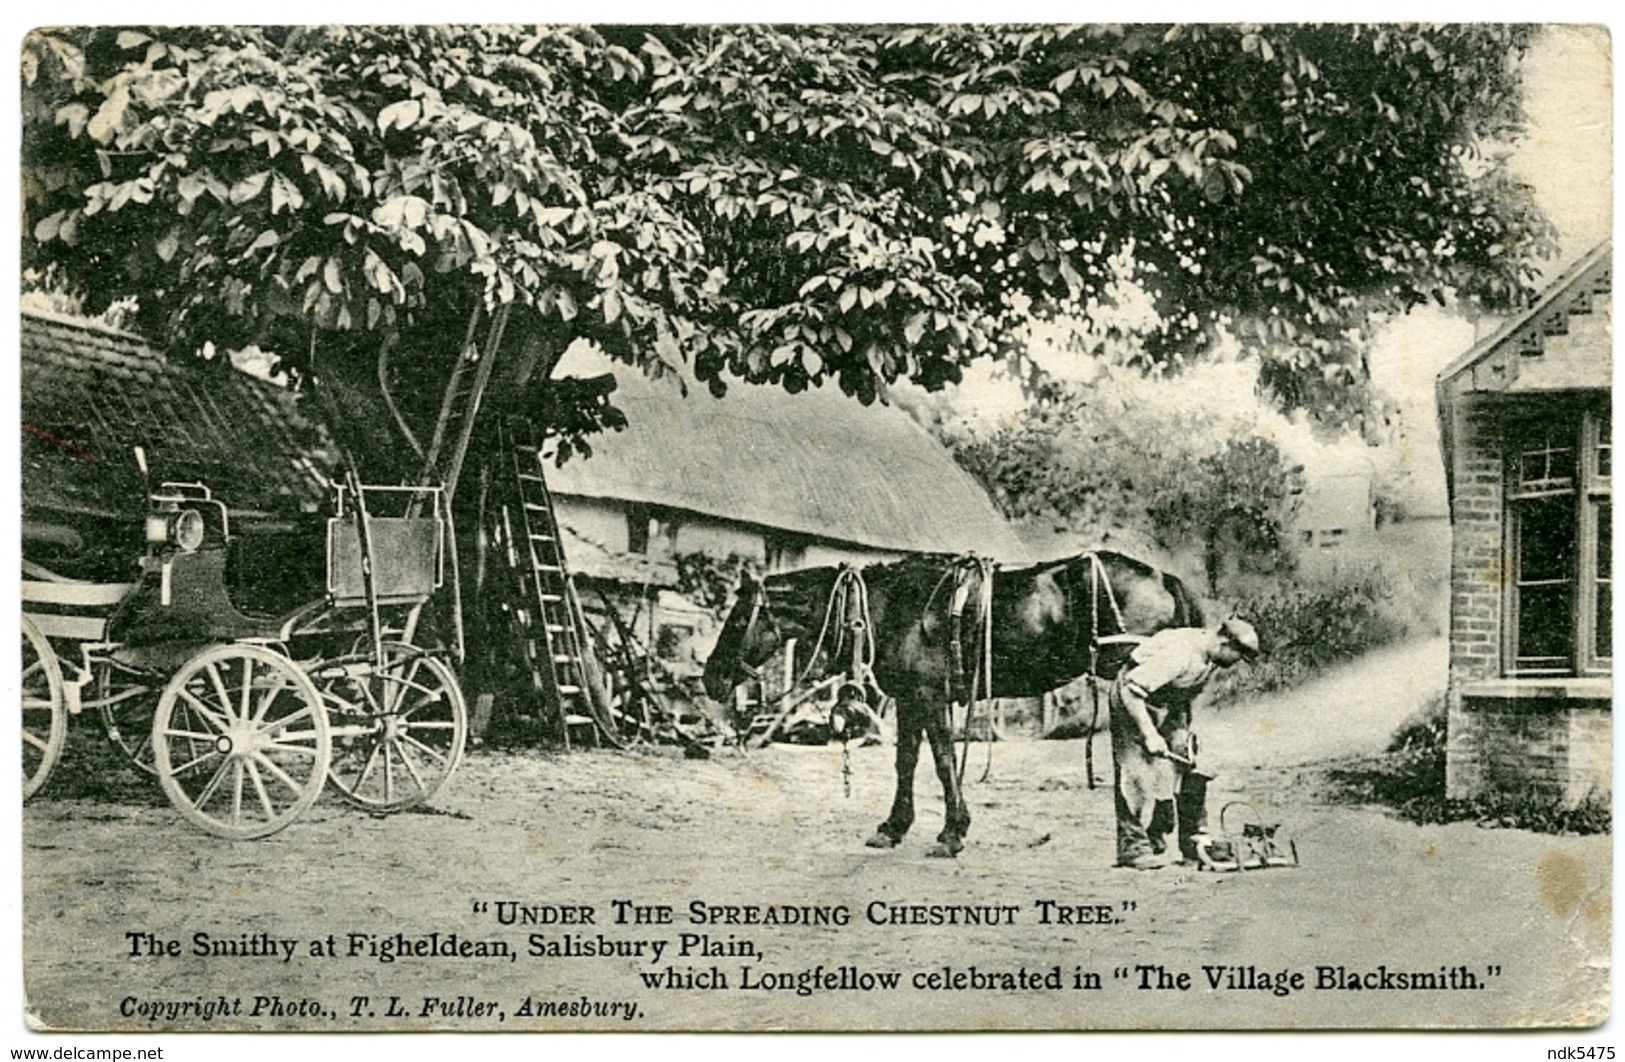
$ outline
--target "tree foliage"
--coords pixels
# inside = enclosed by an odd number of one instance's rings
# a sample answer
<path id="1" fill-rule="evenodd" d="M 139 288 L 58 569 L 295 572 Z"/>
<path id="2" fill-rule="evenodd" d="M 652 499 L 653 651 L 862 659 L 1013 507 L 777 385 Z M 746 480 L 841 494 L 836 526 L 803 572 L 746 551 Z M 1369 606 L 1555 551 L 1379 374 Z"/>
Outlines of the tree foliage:
<path id="1" fill-rule="evenodd" d="M 954 452 L 957 460 L 986 486 L 1002 510 L 1012 518 L 1057 529 L 1139 538 L 1170 554 L 1200 556 L 1210 595 L 1217 595 L 1225 556 L 1234 556 L 1265 570 L 1291 566 L 1286 530 L 1304 485 L 1303 468 L 1288 461 L 1274 441 L 1256 433 L 1246 419 L 1221 417 L 1210 409 L 1178 409 L 1170 404 L 1148 405 L 1145 395 L 1156 383 L 1123 381 L 1103 372 L 1086 385 L 1060 383 L 1051 378 L 1037 384 L 1030 406 L 1017 418 L 990 429 L 945 420 L 934 428 Z"/>
<path id="2" fill-rule="evenodd" d="M 365 381 L 381 349 L 420 420 L 478 308 L 514 307 L 512 343 L 552 357 L 577 338 L 655 370 L 683 367 L 718 390 L 732 377 L 801 388 L 829 381 L 868 402 L 901 376 L 934 387 L 1005 344 L 1011 321 L 1030 314 L 1110 312 L 1100 301 L 1122 260 L 1161 311 L 1142 358 L 1162 364 L 1196 352 L 1228 330 L 1261 358 L 1263 383 L 1289 406 L 1346 410 L 1363 378 L 1362 344 L 1371 315 L 1455 296 L 1501 308 L 1527 292 L 1549 231 L 1493 153 L 1520 133 L 1520 57 L 1534 31 L 1512 25 L 1368 26 L 1248 26 L 97 27 L 32 32 L 23 55 L 25 265 L 52 269 L 88 306 L 134 294 L 143 329 L 182 344 L 263 345 L 308 374 L 312 359 Z"/>

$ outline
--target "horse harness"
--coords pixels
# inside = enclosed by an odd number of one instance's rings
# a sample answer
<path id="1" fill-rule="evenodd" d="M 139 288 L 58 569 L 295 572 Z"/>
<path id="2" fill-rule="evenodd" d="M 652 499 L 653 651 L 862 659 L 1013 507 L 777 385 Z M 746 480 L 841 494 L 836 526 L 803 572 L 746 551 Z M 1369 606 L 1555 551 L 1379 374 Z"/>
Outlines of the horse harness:
<path id="1" fill-rule="evenodd" d="M 1136 643 L 1142 639 L 1126 633 L 1126 624 L 1108 573 L 1098 553 L 1091 552 L 1083 555 L 1089 561 L 1090 619 L 1088 652 L 1089 656 L 1088 672 L 1092 706 L 1090 726 L 1085 738 L 1086 779 L 1088 788 L 1092 790 L 1097 786 L 1094 765 L 1094 739 L 1098 729 L 1100 710 L 1100 685 L 1099 662 L 1101 645 L 1109 643 Z M 1101 605 L 1102 589 L 1115 626 L 1116 634 L 1103 636 L 1101 632 Z"/>
<path id="2" fill-rule="evenodd" d="M 874 675 L 875 639 L 867 583 L 858 567 L 841 565 L 828 592 L 817 637 L 792 683 L 798 686 L 837 676 L 841 677 L 831 712 L 831 728 L 840 736 L 843 747 L 843 780 L 850 795 L 850 762 L 846 748 L 851 729 L 848 719 L 857 704 L 879 706 L 887 696 Z M 756 583 L 741 640 L 748 643 L 766 611 L 776 633 L 783 638 L 785 632 L 779 618 L 772 613 L 769 588 L 764 580 Z M 741 672 L 754 681 L 762 681 L 762 665 L 752 665 L 742 658 L 736 663 Z M 817 674 L 827 641 L 830 649 L 828 664 Z"/>
<path id="3" fill-rule="evenodd" d="M 993 586 L 996 563 L 969 553 L 948 560 L 920 618 L 929 615 L 945 588 L 948 592 L 951 656 L 945 712 L 958 702 L 967 705 L 965 740 L 957 767 L 962 779 L 974 706 L 993 697 Z M 839 667 L 846 679 L 838 688 L 836 710 L 847 703 L 881 704 L 887 696 L 874 674 L 876 644 L 867 583 L 859 567 L 842 565 L 828 593 L 817 638 L 795 682 L 811 680 L 826 642 L 833 636 L 831 673 Z M 1086 765 L 1089 788 L 1094 788 L 1093 737 L 1099 721 L 1099 663 L 1102 646 L 1137 643 L 1143 639 L 1126 633 L 1126 625 L 1115 588 L 1098 553 L 1082 554 L 1087 561 L 1089 594 L 1088 672 L 1092 679 L 1093 714 L 1086 744 Z M 769 591 L 764 580 L 754 590 L 743 636 L 747 641 L 767 608 Z M 976 623 L 974 661 L 967 666 L 965 628 L 967 611 Z M 741 659 L 737 665 L 750 679 L 761 681 L 761 668 Z M 1071 606 L 1074 617 L 1080 611 L 1074 589 Z M 834 663 L 844 649 L 847 655 L 842 663 Z M 847 728 L 840 727 L 844 746 Z M 1105 623 L 1111 624 L 1111 632 L 1102 631 Z"/>

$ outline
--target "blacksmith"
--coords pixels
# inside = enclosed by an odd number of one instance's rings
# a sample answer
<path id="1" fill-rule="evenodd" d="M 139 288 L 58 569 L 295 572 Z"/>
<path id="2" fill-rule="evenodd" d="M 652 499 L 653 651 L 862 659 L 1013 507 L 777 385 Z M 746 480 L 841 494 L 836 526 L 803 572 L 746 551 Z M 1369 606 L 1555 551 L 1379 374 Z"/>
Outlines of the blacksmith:
<path id="1" fill-rule="evenodd" d="M 1191 730 L 1191 706 L 1217 671 L 1258 655 L 1259 639 L 1250 623 L 1232 616 L 1216 628 L 1173 628 L 1157 633 L 1138 646 L 1112 685 L 1109 698 L 1114 771 L 1117 865 L 1143 870 L 1163 866 L 1167 832 L 1176 827 L 1181 858 L 1193 865 L 1197 859 L 1195 838 L 1206 830 L 1206 775 L 1195 767 L 1196 742 Z"/>

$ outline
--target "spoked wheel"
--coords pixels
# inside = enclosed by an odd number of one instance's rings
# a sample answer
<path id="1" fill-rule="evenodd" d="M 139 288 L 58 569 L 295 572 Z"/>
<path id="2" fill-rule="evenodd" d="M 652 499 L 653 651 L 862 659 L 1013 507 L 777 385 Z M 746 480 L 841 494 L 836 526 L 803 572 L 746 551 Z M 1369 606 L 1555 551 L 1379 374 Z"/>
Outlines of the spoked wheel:
<path id="1" fill-rule="evenodd" d="M 613 667 L 605 670 L 604 684 L 608 697 L 606 713 L 613 731 L 613 740 L 618 746 L 629 747 L 642 744 L 652 731 L 648 696 L 637 681 L 631 668 Z"/>
<path id="2" fill-rule="evenodd" d="M 97 702 L 109 740 L 138 768 L 149 773 L 155 773 L 153 734 L 155 683 L 148 675 L 122 667 L 113 661 L 99 661 L 96 666 Z"/>
<path id="3" fill-rule="evenodd" d="M 67 716 L 62 674 L 56 655 L 46 638 L 27 617 L 21 619 L 22 645 L 22 715 L 23 799 L 28 799 L 43 785 L 60 757 L 66 738 Z"/>
<path id="4" fill-rule="evenodd" d="M 412 807 L 429 799 L 456 768 L 466 743 L 468 723 L 466 704 L 454 671 L 440 659 L 405 644 L 385 643 L 383 664 L 351 663 L 316 671 L 334 730 L 334 752 L 329 774 L 332 785 L 345 800 L 373 812 L 390 812 Z"/>
<path id="5" fill-rule="evenodd" d="M 305 672 L 281 653 L 258 645 L 232 644 L 213 647 L 194 656 L 175 674 L 160 696 L 152 728 L 154 766 L 165 794 L 186 819 L 207 832 L 231 839 L 250 839 L 274 834 L 298 818 L 319 797 L 332 755 L 328 722 L 319 693 Z"/>
<path id="6" fill-rule="evenodd" d="M 604 613 L 600 620 L 586 619 L 585 626 L 593 656 L 597 662 L 601 682 L 592 698 L 595 715 L 604 734 L 617 747 L 629 747 L 641 744 L 652 736 L 651 699 L 645 672 L 646 654 L 608 598 L 601 595 Z"/>

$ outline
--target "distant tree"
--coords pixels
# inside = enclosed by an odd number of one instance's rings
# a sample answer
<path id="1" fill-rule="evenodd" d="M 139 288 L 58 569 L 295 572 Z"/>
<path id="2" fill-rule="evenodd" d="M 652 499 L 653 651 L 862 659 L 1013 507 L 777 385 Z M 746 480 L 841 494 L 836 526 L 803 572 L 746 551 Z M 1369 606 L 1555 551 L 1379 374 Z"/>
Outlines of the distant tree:
<path id="1" fill-rule="evenodd" d="M 1183 540 L 1199 542 L 1209 595 L 1217 596 L 1225 553 L 1231 548 L 1245 557 L 1265 559 L 1279 566 L 1290 558 L 1284 548 L 1288 520 L 1304 485 L 1301 466 L 1289 465 L 1274 442 L 1257 436 L 1227 439 L 1219 451 L 1202 456 L 1192 468 L 1163 480 L 1160 491 L 1148 500 L 1148 515 L 1162 538 L 1170 544 Z"/>
<path id="2" fill-rule="evenodd" d="M 1513 25 L 1368 26 L 1250 26 L 83 27 L 31 32 L 23 47 L 24 264 L 53 268 L 89 310 L 134 295 L 140 328 L 177 345 L 262 346 L 421 444 L 450 359 L 505 306 L 513 366 L 502 392 L 528 396 L 569 342 L 582 338 L 652 371 L 685 365 L 715 389 L 734 377 L 799 389 L 828 380 L 867 402 L 903 376 L 930 387 L 955 379 L 969 359 L 1000 352 L 1012 321 L 1030 314 L 1096 314 L 1121 260 L 1160 311 L 1141 354 L 1148 364 L 1176 361 L 1231 331 L 1261 359 L 1263 384 L 1285 404 L 1335 416 L 1360 408 L 1365 335 L 1373 314 L 1455 297 L 1500 309 L 1528 292 L 1549 231 L 1496 154 L 1522 132 L 1519 60 L 1536 30 Z"/>
<path id="3" fill-rule="evenodd" d="M 1258 567 L 1278 568 L 1292 563 L 1286 540 L 1288 522 L 1304 487 L 1303 468 L 1288 461 L 1274 442 L 1259 435 L 1245 420 L 1224 420 L 1210 410 L 1147 404 L 1145 397 L 1157 384 L 1141 382 L 1129 386 L 1105 373 L 1087 384 L 1066 384 L 1049 379 L 1036 385 L 1035 400 L 1013 420 L 989 430 L 946 418 L 934 426 L 961 464 L 986 486 L 1003 512 L 1015 519 L 1095 535 L 1139 535 L 1173 554 L 1199 555 L 1209 594 L 1217 596 L 1226 555 L 1234 554 Z"/>

